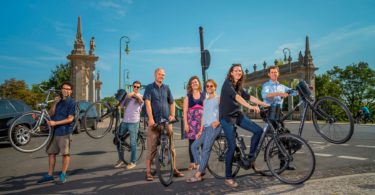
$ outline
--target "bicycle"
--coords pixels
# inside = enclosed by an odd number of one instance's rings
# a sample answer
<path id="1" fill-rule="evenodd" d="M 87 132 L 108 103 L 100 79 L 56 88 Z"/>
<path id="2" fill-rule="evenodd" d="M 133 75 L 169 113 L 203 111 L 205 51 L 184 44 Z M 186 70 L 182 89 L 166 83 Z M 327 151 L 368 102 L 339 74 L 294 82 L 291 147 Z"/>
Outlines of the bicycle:
<path id="1" fill-rule="evenodd" d="M 178 122 L 177 120 L 171 121 L 165 120 L 167 119 L 162 119 L 162 120 L 154 125 L 156 129 L 160 131 L 160 136 L 155 160 L 155 164 L 156 170 L 159 180 L 163 185 L 167 187 L 168 186 L 173 182 L 173 176 L 174 172 L 173 167 L 174 162 L 173 161 L 171 147 L 171 141 L 173 141 L 169 139 L 167 126 L 176 122 Z"/>
<path id="2" fill-rule="evenodd" d="M 308 180 L 314 172 L 315 168 L 315 155 L 308 143 L 301 137 L 288 132 L 277 118 L 272 116 L 272 112 L 268 109 L 261 109 L 261 115 L 266 124 L 263 129 L 264 130 L 255 153 L 255 161 L 257 166 L 247 158 L 246 151 L 247 148 L 245 144 L 242 136 L 239 136 L 236 130 L 238 126 L 234 125 L 236 148 L 232 165 L 232 176 L 235 177 L 241 168 L 248 170 L 251 168 L 257 173 L 268 176 L 272 175 L 281 181 L 288 184 L 300 184 Z M 223 135 L 219 135 L 215 141 L 212 150 L 216 155 L 211 155 L 207 168 L 210 173 L 216 178 L 222 179 L 225 178 L 225 154 L 228 147 L 226 139 Z M 296 166 L 296 170 L 288 170 L 292 166 Z M 259 158 L 259 156 L 263 156 L 263 158 Z"/>
<path id="3" fill-rule="evenodd" d="M 39 150 L 48 144 L 49 144 L 52 138 L 53 134 L 52 128 L 46 123 L 51 119 L 47 110 L 48 104 L 56 100 L 49 100 L 50 96 L 53 92 L 55 94 L 60 91 L 53 87 L 47 90 L 43 90 L 39 85 L 40 90 L 47 94 L 44 102 L 37 104 L 37 107 L 40 107 L 40 110 L 34 110 L 26 113 L 16 118 L 9 129 L 8 136 L 11 144 L 16 150 L 21 152 L 28 153 L 34 152 Z"/>
<path id="4" fill-rule="evenodd" d="M 102 138 L 112 130 L 112 132 L 115 136 L 113 142 L 115 145 L 119 144 L 123 147 L 124 151 L 131 151 L 130 136 L 129 132 L 121 136 L 119 134 L 120 114 L 119 105 L 121 101 L 125 98 L 126 94 L 125 90 L 119 89 L 115 96 L 119 103 L 112 105 L 108 102 L 96 102 L 91 104 L 86 110 L 83 117 L 84 123 L 83 123 L 85 131 L 90 138 L 98 139 Z M 145 134 L 139 131 L 137 138 L 137 161 L 141 159 L 143 152 L 145 149 Z M 130 163 L 130 155 L 126 155 L 125 163 Z M 94 123 L 96 125 L 90 125 Z M 114 124 L 114 129 L 112 129 Z"/>
<path id="5" fill-rule="evenodd" d="M 280 119 L 283 121 L 290 117 L 293 113 L 299 106 L 303 105 L 303 108 L 300 126 L 299 125 L 298 135 L 302 137 L 302 132 L 306 118 L 306 114 L 309 107 L 312 111 L 312 119 L 314 127 L 318 134 L 326 140 L 331 143 L 337 144 L 341 144 L 345 143 L 350 140 L 353 134 L 354 130 L 354 121 L 352 116 L 349 110 L 346 105 L 345 105 L 336 98 L 328 96 L 319 98 L 320 99 L 314 100 L 311 96 L 311 92 L 305 81 L 301 81 L 296 85 L 296 90 L 301 98 L 300 102 L 289 112 Z M 292 90 L 287 93 L 295 93 L 295 90 Z"/>

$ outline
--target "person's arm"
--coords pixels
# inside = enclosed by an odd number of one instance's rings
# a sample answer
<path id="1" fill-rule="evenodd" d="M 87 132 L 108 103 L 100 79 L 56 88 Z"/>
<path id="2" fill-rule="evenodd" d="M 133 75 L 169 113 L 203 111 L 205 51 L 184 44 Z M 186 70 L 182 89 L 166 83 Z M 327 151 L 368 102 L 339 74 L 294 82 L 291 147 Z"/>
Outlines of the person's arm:
<path id="1" fill-rule="evenodd" d="M 261 101 L 255 97 L 254 96 L 250 96 L 250 99 L 249 100 L 254 103 L 260 105 L 267 107 L 270 106 L 264 102 Z"/>
<path id="2" fill-rule="evenodd" d="M 61 100 L 61 97 L 60 96 L 56 96 L 55 99 L 55 101 L 51 107 L 49 111 L 49 115 L 52 116 L 55 114 L 56 107 L 57 103 Z"/>
<path id="3" fill-rule="evenodd" d="M 267 94 L 267 98 L 269 98 L 277 96 L 284 97 L 282 98 L 288 97 L 289 94 L 285 92 L 271 92 L 273 93 L 269 93 Z"/>
<path id="4" fill-rule="evenodd" d="M 173 101 L 171 105 L 170 103 L 170 112 L 169 121 L 174 121 L 175 119 L 175 102 Z"/>
<path id="5" fill-rule="evenodd" d="M 185 132 L 188 133 L 189 131 L 189 127 L 187 119 L 188 107 L 188 98 L 186 95 L 183 102 L 183 119 Z"/>
<path id="6" fill-rule="evenodd" d="M 145 101 L 147 115 L 148 115 L 149 122 L 148 123 L 149 126 L 153 126 L 155 123 L 153 117 L 151 103 L 151 101 L 147 99 Z"/>
<path id="7" fill-rule="evenodd" d="M 246 107 L 251 110 L 254 110 L 257 114 L 260 110 L 258 106 L 252 106 L 244 99 L 239 95 L 238 94 L 235 96 L 235 100 L 240 104 L 245 107 Z"/>
<path id="8" fill-rule="evenodd" d="M 142 105 L 144 103 L 143 98 L 140 94 L 134 94 L 133 96 L 136 100 L 138 103 L 138 104 Z"/>

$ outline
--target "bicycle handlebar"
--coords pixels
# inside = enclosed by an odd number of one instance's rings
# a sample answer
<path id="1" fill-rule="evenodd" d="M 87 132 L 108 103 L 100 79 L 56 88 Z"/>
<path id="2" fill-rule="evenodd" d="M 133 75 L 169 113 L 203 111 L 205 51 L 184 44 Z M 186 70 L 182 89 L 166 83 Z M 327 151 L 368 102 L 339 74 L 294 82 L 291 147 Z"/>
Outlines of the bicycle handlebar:
<path id="1" fill-rule="evenodd" d="M 172 121 L 166 120 L 168 119 L 163 119 L 159 122 L 154 124 L 155 128 L 157 126 L 164 125 L 173 124 L 179 121 L 177 120 L 179 119 L 174 118 L 176 119 Z"/>

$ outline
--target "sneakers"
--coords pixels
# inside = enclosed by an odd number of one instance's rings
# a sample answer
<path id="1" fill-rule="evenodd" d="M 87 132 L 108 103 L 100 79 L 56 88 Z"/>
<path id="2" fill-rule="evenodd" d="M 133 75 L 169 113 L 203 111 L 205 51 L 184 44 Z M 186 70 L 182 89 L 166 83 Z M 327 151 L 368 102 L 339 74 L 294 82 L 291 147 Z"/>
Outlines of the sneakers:
<path id="1" fill-rule="evenodd" d="M 120 159 L 114 167 L 115 168 L 121 168 L 125 167 L 125 163 L 122 161 Z"/>
<path id="2" fill-rule="evenodd" d="M 129 170 L 134 168 L 137 166 L 135 165 L 137 164 L 131 163 L 127 165 L 126 168 L 127 169 Z"/>
<path id="3" fill-rule="evenodd" d="M 47 182 L 54 181 L 54 177 L 50 175 L 46 174 L 41 178 L 41 179 L 37 181 L 38 184 Z"/>
<path id="4" fill-rule="evenodd" d="M 59 176 L 60 182 L 61 183 L 65 183 L 67 181 L 67 177 L 66 173 L 61 172 Z"/>

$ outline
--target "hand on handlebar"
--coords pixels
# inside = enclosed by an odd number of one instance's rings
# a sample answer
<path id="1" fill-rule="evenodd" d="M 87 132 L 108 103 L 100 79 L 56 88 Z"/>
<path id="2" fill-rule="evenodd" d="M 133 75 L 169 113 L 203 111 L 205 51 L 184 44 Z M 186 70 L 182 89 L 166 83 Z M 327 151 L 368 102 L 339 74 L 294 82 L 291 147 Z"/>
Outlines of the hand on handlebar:
<path id="1" fill-rule="evenodd" d="M 259 113 L 260 111 L 259 106 L 250 106 L 249 108 L 250 110 L 254 110 L 255 113 Z"/>

